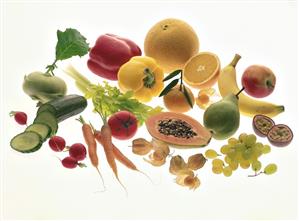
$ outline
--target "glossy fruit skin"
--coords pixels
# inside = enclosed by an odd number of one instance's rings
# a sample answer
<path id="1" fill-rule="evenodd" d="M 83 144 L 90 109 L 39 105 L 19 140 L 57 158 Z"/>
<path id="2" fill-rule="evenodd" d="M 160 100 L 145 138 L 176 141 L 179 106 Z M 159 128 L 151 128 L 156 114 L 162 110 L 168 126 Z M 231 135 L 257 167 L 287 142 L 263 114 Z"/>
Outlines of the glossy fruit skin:
<path id="1" fill-rule="evenodd" d="M 180 90 L 180 86 L 178 85 L 173 88 L 167 94 L 163 96 L 163 101 L 165 106 L 168 110 L 172 112 L 183 113 L 188 111 L 192 108 L 191 107 L 187 101 L 184 94 L 182 90 Z M 193 105 L 195 101 L 195 100 L 194 96 L 192 92 L 189 88 L 186 87 L 191 99 L 192 103 Z"/>
<path id="2" fill-rule="evenodd" d="M 111 129 L 112 136 L 117 139 L 122 140 L 126 140 L 131 138 L 136 134 L 138 127 L 138 123 L 137 119 L 133 113 L 126 111 L 121 111 L 114 114 L 109 118 L 108 123 Z"/>
<path id="3" fill-rule="evenodd" d="M 48 142 L 51 149 L 56 152 L 60 152 L 63 151 L 66 145 L 66 143 L 64 139 L 65 138 L 63 138 L 59 136 L 52 136 L 49 141 L 50 142 Z"/>
<path id="4" fill-rule="evenodd" d="M 95 44 L 91 49 L 89 53 L 89 58 L 87 64 L 88 68 L 94 73 L 99 76 L 109 80 L 117 80 L 117 74 L 120 67 L 134 56 L 140 56 L 142 53 L 139 47 L 132 41 L 128 39 L 120 37 L 116 35 L 112 34 L 105 34 L 100 36 L 99 36 Z"/>
<path id="5" fill-rule="evenodd" d="M 273 72 L 267 67 L 260 65 L 252 65 L 247 68 L 244 72 L 242 76 L 242 84 L 245 89 L 246 93 L 256 98 L 262 98 L 267 96 L 271 94 L 275 88 L 276 78 Z"/>
<path id="6" fill-rule="evenodd" d="M 69 149 L 69 155 L 78 161 L 81 161 L 85 159 L 86 158 L 86 154 L 87 154 L 86 148 L 83 144 L 79 143 L 76 143 L 72 145 Z"/>
<path id="7" fill-rule="evenodd" d="M 26 125 L 27 123 L 27 114 L 23 112 L 19 111 L 13 111 L 9 114 L 12 116 L 14 116 L 15 121 L 19 124 L 22 125 Z"/>
<path id="8" fill-rule="evenodd" d="M 63 166 L 69 169 L 73 169 L 77 167 L 78 163 L 76 159 L 72 157 L 68 156 L 69 157 L 65 157 L 61 162 Z"/>

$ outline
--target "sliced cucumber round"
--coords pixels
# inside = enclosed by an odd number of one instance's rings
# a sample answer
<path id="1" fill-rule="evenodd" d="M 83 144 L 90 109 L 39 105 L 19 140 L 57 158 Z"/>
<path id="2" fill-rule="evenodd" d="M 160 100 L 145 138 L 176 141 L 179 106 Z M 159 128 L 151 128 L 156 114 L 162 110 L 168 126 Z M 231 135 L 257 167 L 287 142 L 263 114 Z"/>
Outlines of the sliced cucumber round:
<path id="1" fill-rule="evenodd" d="M 38 133 L 31 131 L 26 131 L 22 133 L 17 135 L 11 140 L 10 144 L 13 149 L 19 152 L 26 153 L 34 152 L 38 150 L 42 146 L 43 140 L 42 142 L 42 138 Z"/>
<path id="2" fill-rule="evenodd" d="M 38 133 L 41 137 L 43 142 L 48 138 L 49 138 L 51 133 L 51 129 L 47 124 L 41 123 L 36 123 L 29 125 L 26 129 L 25 131 L 32 131 Z"/>
<path id="3" fill-rule="evenodd" d="M 52 113 L 48 111 L 44 111 L 39 113 L 38 114 L 34 120 L 34 124 L 39 123 L 48 125 L 51 129 L 51 135 L 55 135 L 58 129 L 58 122 L 56 118 L 53 113 Z"/>

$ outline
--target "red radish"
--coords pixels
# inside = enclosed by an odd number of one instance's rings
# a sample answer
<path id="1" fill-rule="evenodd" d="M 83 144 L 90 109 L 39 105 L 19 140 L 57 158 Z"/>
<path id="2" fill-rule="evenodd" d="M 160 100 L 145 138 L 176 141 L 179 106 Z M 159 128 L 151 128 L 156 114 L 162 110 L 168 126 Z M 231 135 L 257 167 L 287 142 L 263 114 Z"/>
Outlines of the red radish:
<path id="1" fill-rule="evenodd" d="M 70 169 L 76 168 L 78 164 L 78 161 L 74 158 L 69 156 L 67 157 L 66 157 L 61 161 L 63 166 Z"/>
<path id="2" fill-rule="evenodd" d="M 11 111 L 10 114 L 10 116 L 14 116 L 15 121 L 19 124 L 22 125 L 26 125 L 27 123 L 27 114 L 23 112 L 19 111 Z"/>
<path id="3" fill-rule="evenodd" d="M 111 132 L 113 137 L 121 140 L 124 140 L 132 138 L 135 134 L 137 130 L 138 126 L 137 123 L 137 119 L 133 113 L 126 111 L 121 111 L 114 114 L 109 118 L 108 123 L 109 127 L 111 128 Z"/>
<path id="4" fill-rule="evenodd" d="M 78 161 L 81 161 L 85 159 L 86 158 L 86 154 L 87 154 L 86 148 L 83 144 L 79 143 L 76 143 L 72 145 L 69 149 L 69 155 Z"/>
<path id="5" fill-rule="evenodd" d="M 65 138 L 63 138 L 59 136 L 52 136 L 49 141 L 49 145 L 52 150 L 56 152 L 60 152 L 64 150 L 66 143 L 64 139 Z"/>

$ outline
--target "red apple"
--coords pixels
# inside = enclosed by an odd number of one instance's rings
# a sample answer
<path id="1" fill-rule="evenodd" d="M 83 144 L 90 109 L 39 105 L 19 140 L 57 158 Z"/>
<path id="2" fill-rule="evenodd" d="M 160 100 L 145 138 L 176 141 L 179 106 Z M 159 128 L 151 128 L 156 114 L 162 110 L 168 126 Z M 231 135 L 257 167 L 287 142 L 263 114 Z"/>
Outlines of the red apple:
<path id="1" fill-rule="evenodd" d="M 261 65 L 250 65 L 244 72 L 242 78 L 242 84 L 245 89 L 246 93 L 254 97 L 258 98 L 262 98 L 267 96 L 272 93 L 275 87 L 276 79 L 275 75 L 274 74 L 269 68 Z"/>

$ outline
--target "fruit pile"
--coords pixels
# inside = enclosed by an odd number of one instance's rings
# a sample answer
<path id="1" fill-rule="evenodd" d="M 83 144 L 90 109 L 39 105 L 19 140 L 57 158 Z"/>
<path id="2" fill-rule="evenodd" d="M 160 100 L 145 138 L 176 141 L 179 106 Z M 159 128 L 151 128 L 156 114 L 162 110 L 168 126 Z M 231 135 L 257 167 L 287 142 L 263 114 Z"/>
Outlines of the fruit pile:
<path id="1" fill-rule="evenodd" d="M 221 68 L 221 59 L 214 53 L 200 50 L 200 42 L 195 30 L 188 24 L 182 20 L 170 18 L 159 22 L 149 29 L 144 41 L 144 56 L 138 45 L 132 40 L 112 34 L 100 35 L 91 48 L 86 39 L 78 30 L 68 28 L 63 32 L 58 30 L 55 59 L 53 63 L 47 66 L 45 72 L 34 72 L 24 77 L 23 90 L 32 100 L 37 101 L 38 108 L 35 120 L 25 131 L 12 138 L 11 147 L 16 151 L 27 153 L 37 151 L 49 137 L 49 146 L 55 151 L 65 150 L 65 142 L 57 135 L 58 123 L 85 111 L 89 98 L 94 111 L 102 121 L 102 126 L 99 131 L 90 123 L 86 123 L 81 115 L 78 120 L 82 123 L 82 134 L 87 147 L 78 143 L 69 148 L 69 156 L 61 161 L 66 168 L 76 168 L 88 153 L 91 165 L 95 167 L 100 175 L 97 147 L 97 141 L 103 148 L 107 161 L 119 183 L 124 187 L 119 178 L 116 161 L 118 161 L 130 169 L 141 172 L 113 143 L 113 139 L 124 141 L 134 138 L 132 142 L 132 153 L 143 156 L 145 162 L 157 167 L 165 165 L 170 157 L 169 172 L 176 176 L 175 183 L 195 190 L 201 183 L 195 172 L 200 169 L 211 159 L 213 173 L 229 176 L 239 167 L 245 169 L 251 167 L 255 176 L 263 173 L 268 175 L 276 172 L 277 166 L 273 163 L 262 169 L 261 156 L 271 151 L 270 145 L 257 142 L 255 134 L 242 133 L 237 139 L 232 136 L 238 131 L 242 115 L 252 118 L 253 131 L 259 136 L 266 137 L 272 145 L 281 147 L 290 144 L 293 138 L 292 130 L 285 124 L 275 124 L 272 118 L 284 111 L 284 106 L 258 100 L 272 94 L 276 85 L 276 77 L 271 69 L 262 65 L 250 65 L 245 69 L 241 77 L 242 87 L 237 86 L 238 77 L 236 67 L 241 58 L 240 54 L 235 54 L 231 62 Z M 57 68 L 57 62 L 76 56 L 84 57 L 87 53 L 89 57 L 86 65 L 90 71 L 106 81 L 91 82 L 71 65 L 64 70 L 74 80 L 77 87 L 84 96 L 74 95 L 67 95 L 67 85 L 64 80 L 54 74 Z M 210 148 L 204 154 L 198 152 L 190 156 L 186 163 L 180 155 L 172 156 L 170 149 L 178 147 L 182 149 L 204 147 L 210 144 L 211 139 L 226 140 L 227 144 L 221 147 L 221 154 Z M 137 131 L 144 123 L 153 140 L 148 141 L 141 137 L 135 138 Z M 27 114 L 18 111 L 10 113 L 20 125 L 27 125 Z M 160 107 L 152 107 L 144 103 L 161 98 L 167 111 Z M 192 117 L 185 114 L 193 108 L 195 104 L 205 112 Z M 107 81 L 117 81 L 118 87 L 113 87 Z M 197 97 L 192 93 L 197 92 Z"/>

